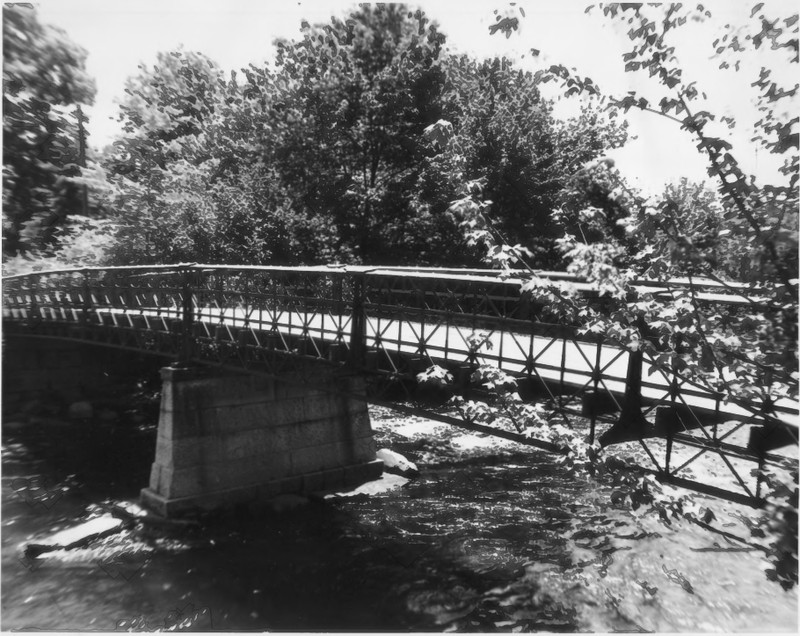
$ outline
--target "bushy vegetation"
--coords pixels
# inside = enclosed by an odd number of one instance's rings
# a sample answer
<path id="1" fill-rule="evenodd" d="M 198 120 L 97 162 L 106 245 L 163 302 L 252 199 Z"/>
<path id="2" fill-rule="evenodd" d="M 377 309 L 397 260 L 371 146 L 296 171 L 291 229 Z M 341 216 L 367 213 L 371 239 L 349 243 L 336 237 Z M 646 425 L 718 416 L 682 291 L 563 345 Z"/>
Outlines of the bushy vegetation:
<path id="1" fill-rule="evenodd" d="M 91 104 L 94 98 L 94 82 L 85 72 L 86 52 L 73 44 L 63 31 L 40 25 L 33 10 L 20 6 L 7 6 L 3 11 L 3 256 L 13 256 L 25 251 L 39 249 L 55 241 L 54 231 L 71 216 L 86 213 L 83 188 L 80 182 L 81 170 L 86 164 L 86 120 L 80 105 Z"/>
<path id="2" fill-rule="evenodd" d="M 468 248 L 453 250 L 459 221 L 448 208 L 466 179 L 482 179 L 483 193 L 495 200 L 495 220 L 506 236 L 532 250 L 536 265 L 557 266 L 553 245 L 558 231 L 551 217 L 573 170 L 626 140 L 625 126 L 615 125 L 597 109 L 588 108 L 574 121 L 558 121 L 538 90 L 536 78 L 502 58 L 483 61 L 444 52 L 446 36 L 420 12 L 401 5 L 364 5 L 347 19 L 314 26 L 305 23 L 299 40 L 278 42 L 274 65 L 249 67 L 228 75 L 203 54 L 180 51 L 163 52 L 152 67 L 142 66 L 138 75 L 129 79 L 119 113 L 124 133 L 85 170 L 71 160 L 70 167 L 90 185 L 91 214 L 108 217 L 117 229 L 106 258 L 113 263 L 199 262 L 269 264 L 349 263 L 479 265 L 480 251 Z M 36 26 L 34 11 L 18 7 L 8 12 L 7 22 L 23 19 Z M 83 57 L 66 57 L 71 47 L 65 43 L 63 65 L 82 73 Z M 435 129 L 446 121 L 454 136 L 442 146 Z M 14 241 L 6 256 L 41 247 Z M 30 150 L 16 149 L 9 157 L 30 158 Z M 58 216 L 63 225 L 80 210 Z"/>
<path id="3" fill-rule="evenodd" d="M 709 175 L 717 181 L 716 193 L 685 179 L 654 197 L 645 197 L 631 189 L 609 159 L 593 162 L 576 171 L 560 194 L 561 204 L 552 217 L 563 231 L 556 245 L 569 271 L 596 285 L 602 304 L 576 293 L 568 284 L 541 278 L 531 268 L 521 288 L 545 307 L 550 321 L 577 327 L 581 333 L 599 334 L 664 372 L 718 394 L 725 403 L 743 399 L 763 406 L 764 423 L 771 417 L 771 405 L 785 398 L 798 399 L 797 323 L 798 119 L 787 103 L 797 96 L 798 86 L 781 86 L 763 66 L 751 83 L 761 118 L 752 124 L 755 139 L 769 152 L 784 159 L 772 182 L 765 183 L 740 169 L 730 142 L 712 133 L 714 122 L 725 120 L 727 127 L 746 124 L 713 114 L 697 84 L 686 80 L 670 36 L 689 22 L 702 22 L 713 15 L 704 6 L 611 4 L 599 8 L 605 18 L 627 25 L 631 48 L 623 57 L 626 72 L 647 72 L 664 95 L 656 104 L 632 92 L 622 99 L 603 93 L 596 83 L 556 64 L 538 75 L 539 81 L 554 82 L 566 93 L 586 94 L 613 110 L 640 109 L 675 122 L 677 132 L 693 136 L 699 151 L 707 157 Z M 561 447 L 567 453 L 565 460 L 577 470 L 609 475 L 622 486 L 617 500 L 650 507 L 666 519 L 683 517 L 697 521 L 685 498 L 664 497 L 655 482 L 631 471 L 615 451 L 594 446 L 550 417 L 521 403 L 512 379 L 497 369 L 474 373 L 474 380 L 498 394 L 492 405 L 468 403 L 456 398 L 456 406 L 472 418 L 499 423 Z M 766 552 L 771 565 L 766 574 L 788 589 L 797 584 L 797 465 L 780 477 L 765 475 L 770 488 L 765 515 L 753 528 L 753 538 Z M 734 28 L 727 24 L 722 35 L 710 46 L 722 69 L 738 67 L 743 58 L 770 49 L 783 65 L 798 64 L 798 16 L 773 16 L 759 3 L 747 22 Z M 487 259 L 502 267 L 524 264 L 529 254 L 521 245 L 513 245 L 496 228 L 492 203 L 484 197 L 478 184 L 466 182 L 452 208 L 462 219 L 462 228 L 470 242 L 486 246 Z M 710 279 L 750 299 L 742 310 L 701 301 L 702 283 Z M 635 420 L 647 426 L 635 400 L 624 405 L 620 420 Z M 644 279 L 657 280 L 664 294 L 638 290 L 632 283 Z M 505 16 L 497 22 L 509 34 L 519 26 L 518 16 Z"/>

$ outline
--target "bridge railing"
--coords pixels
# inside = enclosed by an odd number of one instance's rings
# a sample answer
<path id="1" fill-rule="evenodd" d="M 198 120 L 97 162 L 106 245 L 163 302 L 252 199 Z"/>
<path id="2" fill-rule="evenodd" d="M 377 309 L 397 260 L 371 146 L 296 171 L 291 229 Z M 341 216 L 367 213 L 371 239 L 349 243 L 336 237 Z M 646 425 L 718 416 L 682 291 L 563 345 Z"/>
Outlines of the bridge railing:
<path id="1" fill-rule="evenodd" d="M 788 399 L 769 404 L 734 398 L 724 402 L 721 395 L 646 357 L 632 353 L 602 335 L 581 334 L 575 327 L 551 324 L 542 319 L 539 306 L 520 293 L 521 278 L 482 270 L 437 270 L 430 268 L 345 267 L 261 267 L 193 265 L 91 268 L 42 272 L 3 279 L 5 331 L 50 337 L 78 338 L 120 348 L 147 351 L 185 363 L 209 363 L 279 374 L 301 361 L 325 364 L 366 375 L 376 389 L 399 383 L 412 384 L 416 374 L 434 364 L 447 368 L 463 384 L 480 364 L 495 365 L 518 379 L 521 388 L 545 397 L 567 425 L 589 420 L 592 438 L 597 426 L 612 425 L 619 432 L 634 405 L 637 415 L 616 439 L 638 439 L 659 472 L 677 482 L 695 457 L 714 452 L 729 464 L 736 486 L 753 498 L 759 489 L 748 486 L 731 458 L 762 462 L 773 444 L 730 444 L 740 429 L 758 427 L 762 439 L 778 429 L 772 440 L 797 438 L 797 402 Z M 723 294 L 727 287 L 703 280 L 701 291 L 706 301 L 736 305 L 751 303 L 752 290 Z M 667 438 L 667 449 L 660 463 L 646 441 L 648 437 Z M 671 466 L 675 443 L 696 450 Z M 591 287 L 564 273 L 550 273 L 550 277 L 565 277 L 590 295 Z"/>

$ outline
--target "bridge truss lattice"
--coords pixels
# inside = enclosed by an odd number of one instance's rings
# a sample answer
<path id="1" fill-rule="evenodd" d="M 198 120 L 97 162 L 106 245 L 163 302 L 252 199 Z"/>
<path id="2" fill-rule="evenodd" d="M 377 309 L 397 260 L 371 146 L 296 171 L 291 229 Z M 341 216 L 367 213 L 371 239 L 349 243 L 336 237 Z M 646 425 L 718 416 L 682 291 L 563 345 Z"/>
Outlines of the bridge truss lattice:
<path id="1" fill-rule="evenodd" d="M 516 379 L 521 396 L 546 402 L 557 420 L 569 427 L 584 427 L 591 442 L 598 434 L 602 443 L 635 442 L 643 450 L 648 469 L 664 481 L 738 501 L 757 504 L 761 498 L 761 467 L 782 459 L 770 451 L 797 442 L 797 403 L 789 400 L 767 404 L 746 400 L 723 400 L 722 395 L 689 380 L 647 356 L 628 351 L 601 334 L 582 334 L 575 326 L 551 324 L 541 319 L 540 307 L 520 293 L 520 281 L 483 270 L 456 270 L 350 267 L 257 267 L 202 265 L 177 265 L 152 267 L 90 268 L 37 273 L 4 278 L 4 336 L 77 339 L 101 345 L 165 356 L 176 363 L 214 365 L 313 383 L 322 365 L 335 373 L 362 375 L 367 381 L 369 401 L 557 452 L 555 444 L 511 430 L 421 398 L 415 375 L 435 364 L 450 372 L 458 389 L 471 390 L 475 399 L 490 399 L 478 388 L 468 389 L 470 376 L 480 365 L 494 365 Z M 692 466 L 710 456 L 721 462 L 730 478 L 724 486 L 708 484 L 692 475 Z M 714 294 L 713 284 L 706 291 L 709 301 L 734 304 L 739 300 Z"/>

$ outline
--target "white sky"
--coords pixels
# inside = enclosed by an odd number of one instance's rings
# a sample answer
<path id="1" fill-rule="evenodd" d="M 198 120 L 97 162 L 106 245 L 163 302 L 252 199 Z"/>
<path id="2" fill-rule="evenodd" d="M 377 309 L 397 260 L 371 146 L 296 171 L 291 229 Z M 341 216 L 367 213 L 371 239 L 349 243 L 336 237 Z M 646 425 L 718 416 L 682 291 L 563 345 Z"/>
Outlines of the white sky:
<path id="1" fill-rule="evenodd" d="M 116 135 L 116 100 L 122 95 L 126 78 L 137 73 L 139 63 L 152 64 L 158 51 L 173 50 L 181 45 L 188 50 L 201 51 L 227 70 L 271 60 L 275 37 L 298 37 L 301 18 L 313 23 L 327 20 L 332 15 L 346 15 L 354 3 L 338 1 L 176 0 L 42 0 L 37 3 L 41 21 L 63 28 L 73 41 L 88 50 L 87 68 L 97 81 L 96 105 L 90 110 L 91 144 L 101 148 Z M 624 73 L 621 54 L 626 51 L 628 41 L 621 29 L 612 28 L 597 10 L 586 16 L 587 3 L 567 0 L 535 0 L 516 3 L 467 0 L 412 3 L 438 22 L 451 50 L 485 56 L 506 55 L 533 69 L 560 62 L 582 74 L 591 77 L 606 91 L 622 97 L 629 89 L 647 89 L 633 74 Z M 631 133 L 637 138 L 612 155 L 621 171 L 636 185 L 648 191 L 659 191 L 662 185 L 686 176 L 694 180 L 704 180 L 706 164 L 690 137 L 675 124 L 653 115 L 630 112 Z M 755 121 L 747 107 L 748 84 L 754 79 L 744 73 L 721 74 L 712 60 L 707 25 L 693 25 L 683 31 L 677 55 L 709 95 L 710 111 Z M 747 143 L 749 130 L 742 126 L 734 140 L 734 151 L 743 168 L 758 175 L 769 175 L 776 167 Z M 495 21 L 495 8 L 504 13 L 519 11 L 521 6 L 525 11 L 520 30 L 507 39 L 500 34 L 490 36 L 487 27 Z M 723 20 L 738 25 L 754 2 L 713 0 L 704 4 Z M 784 17 L 798 10 L 791 0 L 767 0 L 766 7 L 775 6 Z M 532 47 L 542 52 L 535 60 L 528 52 Z M 575 105 L 565 104 L 560 112 L 574 111 Z M 793 85 L 796 71 L 786 67 Z"/>

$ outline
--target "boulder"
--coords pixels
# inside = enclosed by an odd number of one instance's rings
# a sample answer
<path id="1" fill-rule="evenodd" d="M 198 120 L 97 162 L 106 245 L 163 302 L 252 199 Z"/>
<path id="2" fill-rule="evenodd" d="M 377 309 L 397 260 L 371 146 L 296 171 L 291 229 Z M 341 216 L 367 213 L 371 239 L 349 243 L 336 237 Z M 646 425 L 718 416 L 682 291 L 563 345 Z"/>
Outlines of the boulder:
<path id="1" fill-rule="evenodd" d="M 377 459 L 383 460 L 385 472 L 393 473 L 407 478 L 414 477 L 419 475 L 419 471 L 416 465 L 400 454 L 388 449 L 380 449 L 376 454 Z"/>
<path id="2" fill-rule="evenodd" d="M 44 553 L 59 550 L 69 550 L 86 547 L 92 542 L 118 532 L 125 528 L 125 522 L 108 514 L 105 514 L 82 523 L 79 525 L 62 530 L 36 543 L 27 544 L 24 555 L 28 558 L 35 558 Z"/>
<path id="3" fill-rule="evenodd" d="M 383 473 L 379 479 L 364 483 L 351 490 L 345 491 L 340 491 L 326 494 L 323 499 L 350 498 L 367 497 L 373 495 L 382 494 L 401 487 L 405 485 L 409 482 L 409 478 L 394 474 Z"/>
<path id="4" fill-rule="evenodd" d="M 71 404 L 68 409 L 68 416 L 73 419 L 88 419 L 93 417 L 94 411 L 91 403 L 87 401 L 79 401 Z"/>

